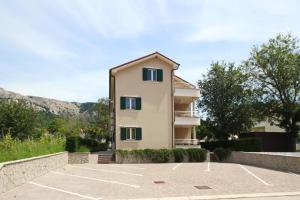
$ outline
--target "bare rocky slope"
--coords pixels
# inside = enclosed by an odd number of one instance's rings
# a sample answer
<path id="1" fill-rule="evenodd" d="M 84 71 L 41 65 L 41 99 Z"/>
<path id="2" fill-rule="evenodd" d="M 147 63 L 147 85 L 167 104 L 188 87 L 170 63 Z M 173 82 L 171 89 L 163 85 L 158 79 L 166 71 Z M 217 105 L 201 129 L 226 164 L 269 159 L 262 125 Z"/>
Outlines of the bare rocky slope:
<path id="1" fill-rule="evenodd" d="M 6 90 L 2 88 L 0 88 L 0 99 L 8 99 L 17 100 L 22 99 L 32 106 L 35 109 L 41 111 L 58 115 L 69 115 L 74 116 L 78 115 L 78 114 L 86 111 L 86 110 L 82 108 L 86 108 L 86 105 L 94 104 L 92 103 L 83 103 L 69 102 L 46 98 L 34 96 L 27 96 L 9 91 Z"/>

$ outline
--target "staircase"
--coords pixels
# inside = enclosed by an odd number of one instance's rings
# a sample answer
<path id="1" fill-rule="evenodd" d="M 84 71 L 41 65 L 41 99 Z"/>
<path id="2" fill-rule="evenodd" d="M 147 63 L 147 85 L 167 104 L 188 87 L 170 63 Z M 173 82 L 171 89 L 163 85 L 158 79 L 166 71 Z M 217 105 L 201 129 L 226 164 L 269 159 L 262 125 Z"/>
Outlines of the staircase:
<path id="1" fill-rule="evenodd" d="M 98 164 L 106 164 L 113 163 L 115 162 L 113 156 L 111 152 L 100 152 L 98 155 Z"/>

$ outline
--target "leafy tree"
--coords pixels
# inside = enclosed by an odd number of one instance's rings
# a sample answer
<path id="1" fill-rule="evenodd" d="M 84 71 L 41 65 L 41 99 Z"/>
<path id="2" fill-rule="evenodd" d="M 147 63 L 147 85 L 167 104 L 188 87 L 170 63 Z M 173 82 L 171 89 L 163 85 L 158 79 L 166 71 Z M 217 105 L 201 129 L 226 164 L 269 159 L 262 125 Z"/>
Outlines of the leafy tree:
<path id="1" fill-rule="evenodd" d="M 206 139 L 204 140 L 209 140 L 214 138 L 214 134 L 211 132 L 207 123 L 205 120 L 201 120 L 201 125 L 197 126 L 196 129 L 196 138 L 200 140 Z"/>
<path id="2" fill-rule="evenodd" d="M 66 120 L 60 117 L 56 117 L 51 120 L 50 121 L 48 125 L 48 131 L 52 134 L 62 134 L 67 132 L 66 127 L 66 122 L 67 124 Z"/>
<path id="3" fill-rule="evenodd" d="M 228 139 L 229 136 L 238 134 L 249 129 L 253 124 L 256 117 L 254 109 L 252 105 L 255 98 L 254 97 L 252 89 L 248 86 L 248 77 L 239 67 L 235 67 L 233 63 L 216 62 L 212 64 L 207 74 L 203 79 L 198 81 L 198 84 L 201 91 L 201 97 L 198 104 L 199 108 L 206 113 L 207 117 L 206 122 L 206 126 L 210 132 L 212 132 L 217 139 Z"/>
<path id="4" fill-rule="evenodd" d="M 26 139 L 34 136 L 38 133 L 36 127 L 38 127 L 37 117 L 38 113 L 30 106 L 24 101 L 22 100 L 1 100 L 0 103 L 0 131 L 1 136 L 3 136 L 7 133 L 11 133 L 9 134 L 14 138 L 22 139 Z"/>
<path id="5" fill-rule="evenodd" d="M 285 35 L 279 34 L 276 37 L 271 39 L 266 43 L 252 49 L 250 58 L 245 63 L 245 68 L 251 76 L 253 85 L 260 89 L 262 94 L 259 100 L 262 102 L 262 107 L 263 114 L 280 127 L 284 128 L 287 132 L 296 138 L 300 129 L 300 57 L 298 39 L 290 34 Z"/>

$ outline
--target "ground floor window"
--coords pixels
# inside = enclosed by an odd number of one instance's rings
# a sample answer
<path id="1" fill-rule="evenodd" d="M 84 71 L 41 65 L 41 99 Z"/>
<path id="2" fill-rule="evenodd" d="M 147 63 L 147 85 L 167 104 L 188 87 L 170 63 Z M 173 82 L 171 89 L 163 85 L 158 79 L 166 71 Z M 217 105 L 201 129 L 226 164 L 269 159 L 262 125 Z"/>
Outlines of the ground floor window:
<path id="1" fill-rule="evenodd" d="M 138 127 L 121 127 L 121 140 L 141 140 L 142 138 L 142 128 Z"/>

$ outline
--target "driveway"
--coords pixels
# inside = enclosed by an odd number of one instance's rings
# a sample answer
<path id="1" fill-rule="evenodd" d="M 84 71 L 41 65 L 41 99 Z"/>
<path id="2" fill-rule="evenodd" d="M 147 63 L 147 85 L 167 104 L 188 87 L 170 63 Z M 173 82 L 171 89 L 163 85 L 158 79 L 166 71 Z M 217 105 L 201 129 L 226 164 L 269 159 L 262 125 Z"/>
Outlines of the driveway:
<path id="1" fill-rule="evenodd" d="M 48 200 L 67 199 L 77 200 L 88 199 L 92 200 L 105 199 L 140 199 L 144 198 L 175 199 L 205 199 L 252 198 L 270 200 L 268 199 L 282 200 L 289 199 L 293 200 L 300 199 L 300 175 L 243 165 L 224 163 L 168 163 L 164 164 L 110 164 L 104 165 L 90 164 L 68 165 L 63 168 L 52 171 L 45 175 L 38 178 L 4 194 L 0 195 L 0 199 L 9 200 L 14 200 L 18 199 L 27 200 Z"/>

